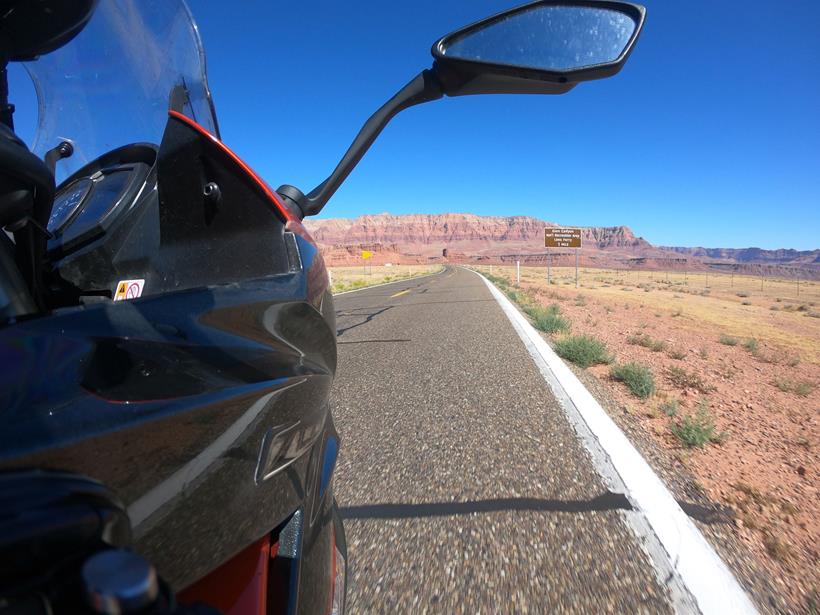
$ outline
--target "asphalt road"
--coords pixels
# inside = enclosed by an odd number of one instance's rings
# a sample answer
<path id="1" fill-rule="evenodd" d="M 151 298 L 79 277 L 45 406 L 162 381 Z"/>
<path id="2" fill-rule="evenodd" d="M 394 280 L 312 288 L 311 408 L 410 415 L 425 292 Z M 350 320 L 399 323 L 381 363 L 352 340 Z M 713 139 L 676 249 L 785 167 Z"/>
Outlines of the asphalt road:
<path id="1" fill-rule="evenodd" d="M 621 516 L 629 505 L 624 496 L 608 492 L 560 407 L 504 313 L 478 276 L 464 269 L 448 269 L 441 274 L 336 296 L 339 364 L 332 409 L 343 442 L 334 486 L 345 523 L 349 553 L 349 613 L 655 613 L 673 610 L 645 554 Z"/>

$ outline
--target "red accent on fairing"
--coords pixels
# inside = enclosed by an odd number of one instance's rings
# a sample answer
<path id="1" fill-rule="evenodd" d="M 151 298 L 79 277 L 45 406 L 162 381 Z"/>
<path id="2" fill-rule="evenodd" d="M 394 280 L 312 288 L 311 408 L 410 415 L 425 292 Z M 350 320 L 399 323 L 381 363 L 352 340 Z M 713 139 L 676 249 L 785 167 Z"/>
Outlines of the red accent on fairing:
<path id="1" fill-rule="evenodd" d="M 251 177 L 262 191 L 269 199 L 283 217 L 285 221 L 298 220 L 284 205 L 279 198 L 259 176 L 227 146 L 195 121 L 181 113 L 173 110 L 168 110 L 171 117 L 183 122 L 195 130 L 202 135 L 209 138 L 250 177 Z"/>
<path id="2" fill-rule="evenodd" d="M 267 593 L 268 571 L 271 554 L 278 550 L 278 543 L 271 546 L 269 535 L 252 544 L 228 561 L 178 594 L 178 601 L 182 604 L 204 603 L 217 609 L 227 615 L 265 615 L 267 611 Z"/>
<path id="3" fill-rule="evenodd" d="M 336 546 L 335 527 L 331 525 L 331 584 L 328 602 L 326 611 L 328 615 L 332 612 L 333 600 L 336 589 Z"/>

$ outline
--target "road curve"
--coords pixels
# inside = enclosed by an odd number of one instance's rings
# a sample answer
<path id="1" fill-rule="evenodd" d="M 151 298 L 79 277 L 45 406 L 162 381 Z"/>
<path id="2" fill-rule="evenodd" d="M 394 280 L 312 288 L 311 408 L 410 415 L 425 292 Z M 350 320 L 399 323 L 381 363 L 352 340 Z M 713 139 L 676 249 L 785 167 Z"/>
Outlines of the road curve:
<path id="1" fill-rule="evenodd" d="M 480 278 L 464 269 L 447 268 L 443 273 L 336 296 L 339 366 L 332 401 L 335 421 L 343 442 L 334 486 L 348 534 L 349 564 L 348 608 L 350 613 L 671 613 L 668 595 L 622 516 L 630 504 L 623 495 L 609 492 L 514 329 Z"/>

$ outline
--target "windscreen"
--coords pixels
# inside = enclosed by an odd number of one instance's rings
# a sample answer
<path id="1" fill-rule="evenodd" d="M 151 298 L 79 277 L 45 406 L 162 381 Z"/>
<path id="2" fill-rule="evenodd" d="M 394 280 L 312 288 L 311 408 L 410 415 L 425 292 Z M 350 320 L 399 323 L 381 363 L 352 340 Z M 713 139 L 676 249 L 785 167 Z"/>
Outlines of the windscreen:
<path id="1" fill-rule="evenodd" d="M 106 0 L 100 3 L 87 27 L 66 46 L 25 65 L 34 85 L 38 101 L 38 122 L 32 148 L 39 157 L 65 139 L 74 144 L 74 155 L 58 162 L 56 175 L 58 183 L 87 163 L 120 146 L 138 142 L 159 143 L 171 108 L 184 113 L 218 137 L 218 127 L 206 78 L 204 54 L 197 27 L 183 0 Z"/>

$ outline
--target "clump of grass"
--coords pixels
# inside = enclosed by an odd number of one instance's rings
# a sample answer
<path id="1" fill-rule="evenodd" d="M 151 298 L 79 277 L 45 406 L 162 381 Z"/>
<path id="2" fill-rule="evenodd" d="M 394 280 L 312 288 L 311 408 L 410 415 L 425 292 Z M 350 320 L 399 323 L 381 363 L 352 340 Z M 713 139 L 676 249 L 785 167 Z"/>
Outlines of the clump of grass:
<path id="1" fill-rule="evenodd" d="M 665 401 L 660 404 L 659 409 L 662 413 L 669 417 L 673 417 L 677 414 L 679 407 L 679 401 L 676 399 L 670 399 Z"/>
<path id="2" fill-rule="evenodd" d="M 757 504 L 764 504 L 768 502 L 769 498 L 761 493 L 758 489 L 744 482 L 738 482 L 732 485 L 736 490 L 742 493 L 746 496 L 753 502 Z"/>
<path id="3" fill-rule="evenodd" d="M 631 335 L 627 338 L 627 342 L 634 345 L 638 345 L 649 349 L 655 352 L 660 352 L 666 349 L 667 346 L 665 342 L 661 340 L 656 340 L 644 333 L 638 333 Z"/>
<path id="4" fill-rule="evenodd" d="M 707 405 L 705 402 L 700 402 L 695 416 L 688 415 L 677 421 L 671 423 L 670 428 L 672 432 L 686 448 L 700 448 L 711 442 L 719 442 L 723 439 L 722 435 L 717 433 L 715 424 Z"/>
<path id="5" fill-rule="evenodd" d="M 509 287 L 509 283 L 506 278 L 489 274 L 485 274 L 488 279 L 495 285 L 503 291 Z"/>
<path id="6" fill-rule="evenodd" d="M 763 538 L 763 544 L 769 556 L 778 561 L 785 561 L 788 557 L 790 553 L 788 547 L 774 536 L 767 533 Z"/>
<path id="7" fill-rule="evenodd" d="M 673 349 L 669 351 L 669 357 L 675 360 L 682 360 L 686 358 L 687 354 L 685 351 L 677 349 Z"/>
<path id="8" fill-rule="evenodd" d="M 753 338 L 748 338 L 743 344 L 744 348 L 753 354 L 757 353 L 759 350 L 759 344 L 757 340 Z"/>
<path id="9" fill-rule="evenodd" d="M 331 289 L 333 293 L 343 292 L 349 290 L 353 290 L 357 289 L 362 288 L 368 285 L 367 281 L 363 280 L 352 280 L 348 282 L 343 281 L 334 282 Z"/>
<path id="10" fill-rule="evenodd" d="M 684 389 L 689 388 L 694 389 L 702 393 L 707 393 L 714 389 L 700 378 L 700 376 L 694 372 L 690 372 L 681 367 L 672 366 L 667 369 L 666 375 L 668 380 L 675 386 Z"/>
<path id="11" fill-rule="evenodd" d="M 749 301 L 743 301 L 742 300 L 741 305 L 746 306 L 750 306 L 753 304 Z"/>
<path id="12" fill-rule="evenodd" d="M 738 344 L 739 340 L 736 338 L 722 333 L 718 341 L 722 344 L 729 346 L 735 346 Z"/>
<path id="13" fill-rule="evenodd" d="M 747 298 L 750 296 L 749 293 L 741 291 L 736 293 L 736 296 L 742 298 Z"/>
<path id="14" fill-rule="evenodd" d="M 787 393 L 791 393 L 802 397 L 806 397 L 811 394 L 815 387 L 814 383 L 807 381 L 796 381 L 777 376 L 773 382 L 774 386 L 783 392 Z"/>
<path id="15" fill-rule="evenodd" d="M 578 295 L 575 299 L 575 305 L 580 307 L 585 306 L 586 306 L 587 302 L 586 298 L 582 295 Z"/>
<path id="16" fill-rule="evenodd" d="M 561 315 L 560 308 L 557 304 L 552 304 L 546 308 L 536 307 L 531 307 L 525 308 L 526 313 L 532 318 L 534 326 L 539 330 L 549 334 L 568 331 L 570 328 L 570 321 Z"/>
<path id="17" fill-rule="evenodd" d="M 554 349 L 559 356 L 570 361 L 583 368 L 586 368 L 596 364 L 603 364 L 610 363 L 612 359 L 608 352 L 605 344 L 594 337 L 583 335 L 577 336 L 567 336 L 556 341 L 554 345 Z"/>
<path id="18" fill-rule="evenodd" d="M 613 379 L 624 383 L 634 395 L 640 398 L 645 399 L 654 394 L 655 390 L 655 383 L 651 370 L 647 367 L 637 363 L 631 362 L 621 365 L 617 365 L 612 368 L 610 373 Z"/>

